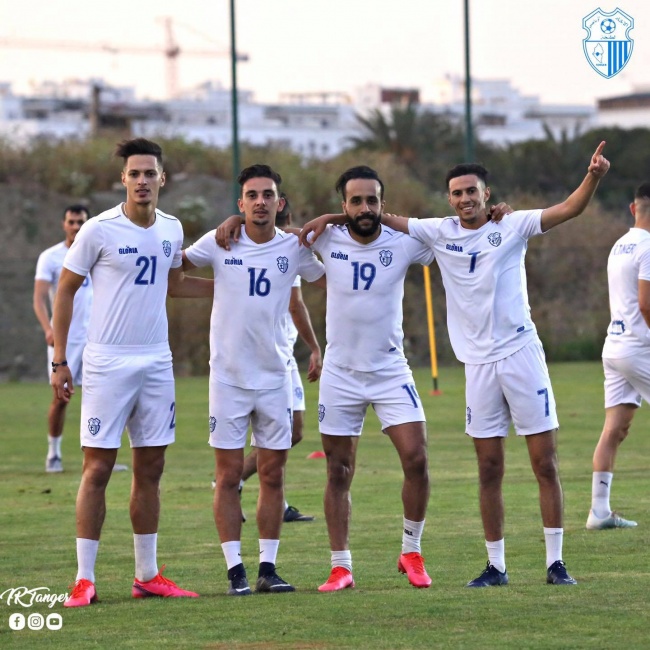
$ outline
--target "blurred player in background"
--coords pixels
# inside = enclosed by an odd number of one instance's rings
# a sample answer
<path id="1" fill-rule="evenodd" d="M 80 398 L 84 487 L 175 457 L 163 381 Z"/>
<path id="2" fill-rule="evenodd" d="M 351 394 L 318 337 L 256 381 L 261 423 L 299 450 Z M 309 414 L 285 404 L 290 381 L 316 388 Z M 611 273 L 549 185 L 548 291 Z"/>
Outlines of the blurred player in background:
<path id="1" fill-rule="evenodd" d="M 33 304 L 34 311 L 43 331 L 47 346 L 48 368 L 48 376 L 51 377 L 54 345 L 53 333 L 50 316 L 55 295 L 65 256 L 82 226 L 90 217 L 88 209 L 83 204 L 73 204 L 64 209 L 62 225 L 65 236 L 65 240 L 43 251 L 38 258 L 34 283 Z M 82 355 L 85 344 L 92 300 L 92 284 L 87 276 L 75 296 L 74 317 L 71 323 L 68 337 L 67 358 L 70 370 L 76 385 L 81 385 L 82 369 Z M 61 445 L 67 406 L 68 402 L 59 398 L 53 389 L 53 398 L 48 411 L 48 450 L 45 467 L 47 472 L 63 472 Z"/>
<path id="2" fill-rule="evenodd" d="M 637 526 L 636 522 L 625 519 L 611 509 L 610 498 L 614 467 L 618 447 L 627 436 L 636 410 L 644 400 L 650 402 L 650 183 L 643 183 L 636 191 L 630 210 L 634 218 L 634 226 L 615 243 L 610 253 L 607 265 L 611 319 L 602 354 L 605 377 L 605 421 L 603 430 L 593 456 L 592 501 L 586 525 L 587 529 L 628 528 Z"/>

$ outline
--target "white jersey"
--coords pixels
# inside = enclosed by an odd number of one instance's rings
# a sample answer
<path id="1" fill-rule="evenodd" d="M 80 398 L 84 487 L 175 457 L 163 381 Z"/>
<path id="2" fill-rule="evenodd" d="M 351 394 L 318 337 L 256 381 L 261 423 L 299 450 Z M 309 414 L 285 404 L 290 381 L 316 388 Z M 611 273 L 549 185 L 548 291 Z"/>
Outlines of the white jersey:
<path id="1" fill-rule="evenodd" d="M 281 327 L 284 331 L 284 336 L 287 345 L 286 352 L 289 356 L 293 356 L 293 352 L 298 336 L 298 331 L 293 321 L 293 318 L 288 310 L 284 315 L 281 322 Z M 294 281 L 292 288 L 301 288 L 301 279 L 299 274 Z"/>
<path id="2" fill-rule="evenodd" d="M 94 344 L 140 346 L 168 342 L 168 330 L 166 304 L 169 270 L 181 266 L 183 233 L 179 220 L 156 209 L 155 223 L 147 229 L 137 226 L 124 215 L 120 204 L 90 220 L 81 228 L 64 261 L 64 266 L 71 271 L 84 276 L 90 273 L 94 291 L 94 297 L 87 340 Z"/>
<path id="3" fill-rule="evenodd" d="M 607 358 L 622 358 L 635 355 L 642 351 L 647 352 L 650 348 L 650 331 L 639 309 L 638 282 L 642 280 L 650 281 L 650 233 L 641 228 L 632 228 L 615 243 L 610 253 L 607 265 L 611 319 L 602 355 Z"/>
<path id="4" fill-rule="evenodd" d="M 496 224 L 489 221 L 476 231 L 462 227 L 457 216 L 442 218 L 408 219 L 409 234 L 431 247 L 435 254 L 441 273 L 446 292 L 448 333 L 455 355 L 463 363 L 480 364 L 498 361 L 521 349 L 537 336 L 535 327 L 531 319 L 524 262 L 528 238 L 541 233 L 541 210 L 512 212 Z"/>
<path id="5" fill-rule="evenodd" d="M 382 369 L 405 357 L 403 349 L 403 313 L 404 279 L 409 266 L 415 263 L 427 265 L 435 259 L 430 249 L 408 236 L 383 226 L 377 239 L 367 244 L 359 243 L 350 236 L 347 226 L 330 225 L 312 246 L 322 257 L 327 273 L 326 345 L 325 357 L 328 363 L 333 363 L 340 367 L 366 372 Z"/>
<path id="6" fill-rule="evenodd" d="M 296 235 L 286 233 L 276 228 L 275 237 L 269 242 L 258 244 L 249 239 L 243 225 L 240 240 L 232 243 L 230 252 L 216 245 L 214 229 L 207 233 L 185 251 L 188 260 L 197 267 L 212 266 L 214 275 L 214 295 L 210 333 L 210 358 L 211 378 L 229 385 L 254 390 L 279 388 L 286 382 L 290 355 L 282 323 L 289 307 L 291 288 L 298 272 L 308 281 L 315 281 L 324 274 L 323 266 L 308 248 L 300 246 Z"/>
<path id="7" fill-rule="evenodd" d="M 63 241 L 47 249 L 40 254 L 36 267 L 35 280 L 45 281 L 49 283 L 50 312 L 52 310 L 53 304 L 61 270 L 63 266 L 64 259 L 69 249 Z M 68 340 L 71 343 L 85 342 L 89 323 L 92 300 L 92 284 L 88 275 L 77 292 L 74 299 L 74 311 L 69 331 Z"/>

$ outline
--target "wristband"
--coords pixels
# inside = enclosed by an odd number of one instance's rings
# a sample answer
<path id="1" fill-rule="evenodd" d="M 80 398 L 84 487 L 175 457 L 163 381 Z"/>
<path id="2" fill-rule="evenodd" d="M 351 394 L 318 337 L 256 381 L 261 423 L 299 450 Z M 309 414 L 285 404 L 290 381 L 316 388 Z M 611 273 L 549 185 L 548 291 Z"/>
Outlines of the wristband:
<path id="1" fill-rule="evenodd" d="M 62 366 L 67 366 L 68 364 L 67 360 L 63 360 L 63 361 L 59 363 L 51 362 L 52 372 L 56 372 L 57 367 Z"/>

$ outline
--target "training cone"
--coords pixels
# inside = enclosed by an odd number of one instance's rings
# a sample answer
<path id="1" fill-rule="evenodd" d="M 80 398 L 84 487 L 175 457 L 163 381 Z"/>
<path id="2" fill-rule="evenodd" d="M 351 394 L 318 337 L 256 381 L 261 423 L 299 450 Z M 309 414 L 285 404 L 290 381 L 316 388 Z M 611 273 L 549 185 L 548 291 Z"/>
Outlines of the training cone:
<path id="1" fill-rule="evenodd" d="M 308 459 L 316 459 L 325 458 L 326 454 L 322 451 L 314 451 L 307 456 Z"/>

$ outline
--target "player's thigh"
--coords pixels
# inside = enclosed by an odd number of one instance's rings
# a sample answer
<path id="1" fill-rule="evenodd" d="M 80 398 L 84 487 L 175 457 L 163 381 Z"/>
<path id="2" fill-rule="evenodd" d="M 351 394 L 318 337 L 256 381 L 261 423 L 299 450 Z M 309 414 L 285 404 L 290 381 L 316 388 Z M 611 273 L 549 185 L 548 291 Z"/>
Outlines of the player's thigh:
<path id="1" fill-rule="evenodd" d="M 644 354 L 620 359 L 603 358 L 603 366 L 605 378 L 604 383 L 605 408 L 610 408 L 622 404 L 631 404 L 640 407 L 643 399 L 650 402 L 650 360 Z"/>
<path id="2" fill-rule="evenodd" d="M 209 381 L 209 445 L 217 449 L 241 449 L 245 448 L 248 427 L 255 404 L 255 391 L 225 384 L 216 380 L 211 377 Z"/>
<path id="3" fill-rule="evenodd" d="M 360 436 L 363 426 L 366 411 L 369 404 L 364 395 L 365 386 L 360 375 L 365 373 L 359 373 L 330 364 L 325 363 L 320 379 L 319 398 L 319 433 L 331 436 Z"/>
<path id="4" fill-rule="evenodd" d="M 305 401 L 303 384 L 298 367 L 296 366 L 291 368 L 291 379 L 292 401 L 292 405 L 293 411 L 305 411 L 306 406 Z"/>
<path id="5" fill-rule="evenodd" d="M 559 426 L 554 395 L 542 345 L 540 341 L 533 341 L 520 350 L 497 363 L 500 383 L 509 406 L 513 422 L 518 435 L 529 435 L 554 430 Z"/>
<path id="6" fill-rule="evenodd" d="M 90 353 L 87 348 L 84 354 L 84 364 L 80 430 L 82 446 L 96 448 L 120 448 L 121 438 L 129 416 L 133 409 L 139 395 L 141 380 L 141 372 L 138 364 L 130 357 L 115 355 Z"/>
<path id="7" fill-rule="evenodd" d="M 401 361 L 388 367 L 367 374 L 366 383 L 366 396 L 370 401 L 381 423 L 382 431 L 386 432 L 387 429 L 408 423 L 423 423 L 426 419 L 420 398 L 415 385 L 412 373 L 406 362 Z"/>
<path id="8" fill-rule="evenodd" d="M 497 362 L 482 364 L 465 364 L 466 386 L 466 433 L 474 439 L 486 439 L 498 437 L 507 437 L 511 421 L 510 412 L 497 373 Z"/>
<path id="9" fill-rule="evenodd" d="M 175 440 L 176 413 L 175 392 L 175 386 L 171 356 L 148 355 L 141 357 L 141 388 L 133 410 L 127 422 L 128 433 L 132 447 L 160 447 L 172 444 Z"/>
<path id="10" fill-rule="evenodd" d="M 251 444 L 257 448 L 280 451 L 291 448 L 293 414 L 290 376 L 288 374 L 284 385 L 276 389 L 262 390 L 256 390 L 255 407 L 251 416 L 252 435 Z"/>

